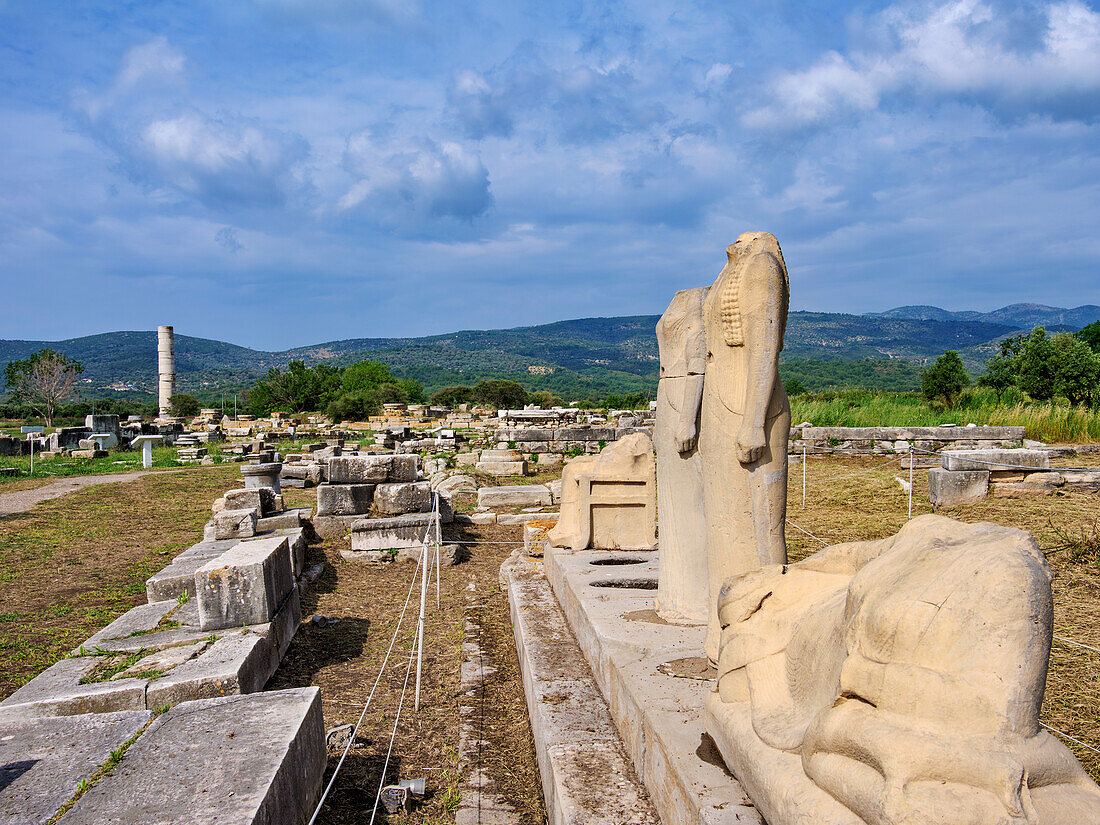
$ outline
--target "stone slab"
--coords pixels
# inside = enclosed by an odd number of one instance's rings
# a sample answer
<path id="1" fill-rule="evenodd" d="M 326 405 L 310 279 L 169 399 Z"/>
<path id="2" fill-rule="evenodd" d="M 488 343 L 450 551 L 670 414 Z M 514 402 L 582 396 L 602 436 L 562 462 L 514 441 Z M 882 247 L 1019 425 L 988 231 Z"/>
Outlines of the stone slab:
<path id="1" fill-rule="evenodd" d="M 98 656 L 64 658 L 48 668 L 0 703 L 0 721 L 50 716 L 72 716 L 91 713 L 145 709 L 145 691 L 147 679 L 132 679 L 84 684 L 78 683 L 102 661 Z"/>
<path id="2" fill-rule="evenodd" d="M 332 484 L 326 483 L 317 487 L 317 514 L 323 516 L 363 515 L 370 511 L 375 491 L 375 484 Z"/>
<path id="3" fill-rule="evenodd" d="M 384 515 L 397 515 L 429 511 L 431 504 L 431 487 L 428 481 L 403 482 L 380 484 L 375 488 L 374 504 L 377 511 Z"/>
<path id="4" fill-rule="evenodd" d="M 518 486 L 486 487 L 478 490 L 478 505 L 486 507 L 519 507 L 546 506 L 552 504 L 550 490 L 545 485 L 516 485 Z"/>
<path id="5" fill-rule="evenodd" d="M 992 449 L 988 450 L 946 450 L 940 453 L 943 469 L 956 471 L 967 470 L 998 470 L 1023 468 L 1032 469 L 1050 469 L 1050 457 L 1047 452 L 1040 450 L 1016 449 Z"/>
<path id="6" fill-rule="evenodd" d="M 419 513 L 390 518 L 362 519 L 355 521 L 351 528 L 351 552 L 395 549 L 420 546 L 432 517 L 432 513 Z"/>
<path id="7" fill-rule="evenodd" d="M 528 471 L 528 466 L 527 462 L 523 460 L 517 461 L 488 461 L 482 460 L 476 464 L 476 469 L 481 472 L 497 476 L 526 475 Z"/>
<path id="8" fill-rule="evenodd" d="M 643 825 L 660 821 L 645 789 L 639 781 L 612 720 L 610 712 L 547 581 L 536 566 L 513 557 L 502 566 L 501 577 L 507 588 L 515 637 L 549 822 L 556 825 L 571 823 L 635 823 Z"/>
<path id="9" fill-rule="evenodd" d="M 214 540 L 242 539 L 255 535 L 258 516 L 258 509 L 239 509 L 235 510 L 223 509 L 214 515 L 212 520 L 214 525 Z"/>
<path id="10" fill-rule="evenodd" d="M 128 750 L 120 765 L 83 795 L 59 823 L 71 825 L 214 823 L 224 825 L 289 825 L 306 822 L 318 800 L 327 760 L 319 688 L 314 687 L 186 702 L 159 716 Z"/>
<path id="11" fill-rule="evenodd" d="M 327 468 L 327 477 L 330 484 L 374 484 L 386 482 L 391 473 L 395 457 L 391 455 L 368 455 L 364 456 L 336 456 L 328 459 Z"/>
<path id="12" fill-rule="evenodd" d="M 149 682 L 144 704 L 151 709 L 204 698 L 259 692 L 278 666 L 278 658 L 269 640 L 261 633 L 243 629 L 235 629 L 219 637 L 201 654 L 180 665 L 164 676 Z"/>
<path id="13" fill-rule="evenodd" d="M 110 756 L 111 752 L 135 735 L 153 717 L 148 711 L 128 711 L 69 717 L 51 717 L 0 723 L 0 821 L 8 825 L 43 825 L 75 794 L 80 781 L 92 775 Z"/>
<path id="14" fill-rule="evenodd" d="M 550 518 L 555 519 L 555 524 L 559 514 L 558 512 L 539 512 L 512 514 L 501 514 L 497 515 L 496 523 L 500 525 L 524 525 L 528 522 Z"/>
<path id="15" fill-rule="evenodd" d="M 703 649 L 705 628 L 667 625 L 655 616 L 654 590 L 631 586 L 657 581 L 657 553 L 582 551 L 574 554 L 546 546 L 543 567 L 580 648 L 609 707 L 614 723 L 663 823 L 667 825 L 695 825 L 725 823 L 763 825 L 762 818 L 738 781 L 728 773 L 704 727 L 701 710 L 706 697 L 713 689 L 715 671 L 706 670 Z M 670 666 L 680 662 L 703 662 L 698 679 L 678 676 Z M 624 559 L 634 564 L 591 564 Z M 592 586 L 617 582 L 628 586 Z"/>

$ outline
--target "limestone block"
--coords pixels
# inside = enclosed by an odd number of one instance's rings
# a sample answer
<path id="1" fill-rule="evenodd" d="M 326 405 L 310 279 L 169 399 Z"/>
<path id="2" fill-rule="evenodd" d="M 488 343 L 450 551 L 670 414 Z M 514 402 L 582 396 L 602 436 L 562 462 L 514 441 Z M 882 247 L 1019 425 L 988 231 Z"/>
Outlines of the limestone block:
<path id="1" fill-rule="evenodd" d="M 724 759 L 770 824 L 825 823 L 832 825 L 901 825 L 914 822 L 1023 823 L 1063 825 L 1100 821 L 1100 791 L 1067 748 L 1039 725 L 1049 652 L 1053 609 L 1050 568 L 1028 533 L 987 523 L 965 524 L 939 516 L 921 516 L 907 523 L 897 535 L 883 540 L 832 546 L 794 565 L 771 565 L 726 581 L 718 607 L 722 628 L 718 690 L 706 698 L 706 724 Z"/>
<path id="2" fill-rule="evenodd" d="M 543 453 L 538 455 L 537 466 L 541 469 L 549 470 L 556 469 L 562 466 L 563 460 L 561 455 L 549 453 Z"/>
<path id="3" fill-rule="evenodd" d="M 214 540 L 240 539 L 249 537 L 255 534 L 258 517 L 257 509 L 224 509 L 213 516 Z"/>
<path id="4" fill-rule="evenodd" d="M 472 452 L 468 453 L 460 453 L 455 456 L 455 464 L 459 467 L 476 465 L 480 460 L 480 452 Z"/>
<path id="5" fill-rule="evenodd" d="M 935 508 L 948 508 L 979 501 L 985 498 L 989 491 L 989 470 L 967 470 L 955 471 L 939 468 L 929 469 L 928 484 L 930 501 Z"/>
<path id="6" fill-rule="evenodd" d="M 608 447 L 598 456 L 569 462 L 563 474 L 561 512 L 557 525 L 548 535 L 553 546 L 582 550 L 591 547 L 603 549 L 652 549 L 656 543 L 656 482 L 654 453 L 651 439 L 645 433 L 634 433 Z"/>
<path id="7" fill-rule="evenodd" d="M 327 462 L 327 479 L 330 484 L 374 484 L 385 482 L 390 475 L 394 459 L 393 455 L 366 455 L 364 456 L 340 456 L 329 458 Z"/>
<path id="8" fill-rule="evenodd" d="M 103 660 L 97 656 L 79 656 L 60 660 L 0 702 L 0 723 L 8 720 L 52 716 L 71 716 L 127 710 L 144 710 L 146 706 L 145 694 L 147 681 L 143 679 L 129 679 L 81 684 L 82 680 Z"/>
<path id="9" fill-rule="evenodd" d="M 527 521 L 524 525 L 523 536 L 525 553 L 532 555 L 541 555 L 550 530 L 556 525 L 557 519 L 540 518 Z"/>
<path id="10" fill-rule="evenodd" d="M 418 546 L 423 542 L 432 514 L 428 513 L 418 513 L 391 518 L 359 519 L 351 525 L 351 548 L 353 552 L 395 549 Z"/>
<path id="11" fill-rule="evenodd" d="M 459 514 L 455 516 L 454 521 L 459 524 L 486 525 L 496 523 L 497 515 L 492 512 L 484 512 L 480 513 L 476 512 L 467 514 Z"/>
<path id="12" fill-rule="evenodd" d="M 1024 498 L 1043 495 L 1054 495 L 1059 489 L 1061 485 L 1057 485 L 1045 483 L 1013 482 L 1002 482 L 991 485 L 991 490 L 993 498 Z"/>
<path id="13" fill-rule="evenodd" d="M 418 479 L 420 463 L 420 457 L 416 454 L 392 455 L 392 462 L 387 481 L 391 483 L 406 482 L 412 482 Z"/>
<path id="14" fill-rule="evenodd" d="M 334 484 L 326 483 L 317 487 L 318 497 L 317 512 L 319 516 L 346 515 L 359 515 L 369 513 L 374 496 L 376 485 L 366 484 Z"/>
<path id="15" fill-rule="evenodd" d="M 250 489 L 236 489 L 227 491 L 224 495 L 225 509 L 232 510 L 255 509 L 262 516 L 271 514 L 282 507 L 277 507 L 277 495 L 273 489 L 266 487 L 261 487 Z"/>
<path id="16" fill-rule="evenodd" d="M 483 450 L 481 453 L 481 462 L 512 462 L 524 460 L 523 454 L 517 449 L 496 449 L 492 450 Z"/>
<path id="17" fill-rule="evenodd" d="M 109 758 L 111 753 L 137 733 L 152 718 L 148 711 L 127 711 L 66 718 L 40 718 L 0 723 L 0 820 L 8 825 L 39 825 L 50 820 L 57 811 L 75 795 L 79 783 L 94 774 Z"/>
<path id="18" fill-rule="evenodd" d="M 554 518 L 556 522 L 557 513 L 540 511 L 536 512 L 513 514 L 497 514 L 496 523 L 504 526 L 517 525 L 524 525 L 531 521 L 544 520 L 548 518 Z"/>
<path id="19" fill-rule="evenodd" d="M 387 515 L 399 515 L 410 513 L 426 512 L 430 509 L 431 499 L 431 490 L 429 481 L 421 482 L 407 482 L 380 484 L 375 488 L 374 505 L 378 512 Z"/>
<path id="20" fill-rule="evenodd" d="M 255 464 L 245 464 L 240 466 L 245 488 L 252 489 L 259 487 L 269 487 L 277 493 L 281 492 L 280 479 L 282 464 L 274 462 Z"/>
<path id="21" fill-rule="evenodd" d="M 483 460 L 476 465 L 477 471 L 496 476 L 526 475 L 528 470 L 527 462 L 522 460 L 516 461 L 485 461 Z"/>
<path id="22" fill-rule="evenodd" d="M 477 483 L 472 477 L 465 475 L 459 474 L 445 478 L 436 485 L 435 490 L 439 493 L 452 497 L 457 492 L 474 493 L 477 489 Z"/>
<path id="23" fill-rule="evenodd" d="M 83 794 L 64 818 L 67 825 L 105 825 L 109 823 L 273 823 L 305 823 L 318 801 L 327 760 L 319 688 L 309 687 L 186 702 L 164 713 L 132 744 L 121 763 Z"/>
<path id="24" fill-rule="evenodd" d="M 204 630 L 260 624 L 271 621 L 284 599 L 292 590 L 294 583 L 293 567 L 287 537 L 277 537 L 240 543 L 217 558 L 206 563 L 195 572 L 195 584 L 200 626 Z"/>
<path id="25" fill-rule="evenodd" d="M 1040 450 L 1012 449 L 1003 449 L 999 450 L 946 450 L 941 453 L 944 470 L 996 470 L 1025 468 L 1048 469 L 1050 465 L 1048 452 Z"/>
<path id="26" fill-rule="evenodd" d="M 517 485 L 519 486 L 487 487 L 478 490 L 478 505 L 486 507 L 517 507 L 546 506 L 552 503 L 549 489 L 543 485 Z"/>

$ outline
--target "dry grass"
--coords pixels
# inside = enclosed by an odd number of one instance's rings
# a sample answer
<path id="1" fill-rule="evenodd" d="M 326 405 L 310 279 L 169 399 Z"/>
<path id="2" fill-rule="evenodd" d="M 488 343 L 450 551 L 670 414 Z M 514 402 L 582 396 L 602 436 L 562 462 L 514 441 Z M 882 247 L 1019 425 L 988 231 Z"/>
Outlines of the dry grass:
<path id="1" fill-rule="evenodd" d="M 1100 515 L 1100 496 L 1078 493 L 1020 499 L 989 498 L 942 513 L 968 523 L 988 521 L 1029 530 L 1047 554 L 1054 576 L 1054 635 L 1100 648 L 1100 567 L 1088 554 L 1076 556 L 1065 545 L 1064 533 L 1074 536 L 1090 530 Z M 873 470 L 888 458 L 845 459 L 828 457 L 811 457 L 807 466 L 807 505 L 802 510 L 802 470 L 792 465 L 789 478 L 788 517 L 791 522 L 829 543 L 884 538 L 897 532 L 907 519 L 908 497 L 894 477 L 908 478 L 908 470 L 901 470 L 899 463 Z M 1100 746 L 1100 654 L 1054 641 L 1041 721 L 1090 744 Z M 790 559 L 798 561 L 823 546 L 794 529 L 787 530 Z M 914 472 L 914 516 L 932 512 L 927 493 L 927 470 Z M 1100 755 L 1066 741 L 1094 778 L 1100 779 Z M 837 478 L 852 473 L 862 473 L 851 478 Z M 1084 466 L 1077 457 L 1073 466 Z"/>

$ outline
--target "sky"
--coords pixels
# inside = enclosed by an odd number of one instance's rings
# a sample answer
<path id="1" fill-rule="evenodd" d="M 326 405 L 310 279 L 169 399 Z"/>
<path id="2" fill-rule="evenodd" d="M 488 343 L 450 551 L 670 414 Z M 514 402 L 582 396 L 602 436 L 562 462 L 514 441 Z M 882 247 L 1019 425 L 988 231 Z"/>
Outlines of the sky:
<path id="1" fill-rule="evenodd" d="M 982 311 L 1021 301 L 1071 307 L 1100 300 L 1100 3 L 975 1 L 864 3 L 780 0 L 603 2 L 379 0 L 0 1 L 0 338 L 48 340 L 170 323 L 181 333 L 270 350 L 354 337 L 407 336 L 541 323 L 570 318 L 661 313 L 675 290 L 712 283 L 725 262 L 724 248 L 745 230 L 766 230 L 778 236 L 789 267 L 792 309 L 865 313 L 913 303 Z"/>

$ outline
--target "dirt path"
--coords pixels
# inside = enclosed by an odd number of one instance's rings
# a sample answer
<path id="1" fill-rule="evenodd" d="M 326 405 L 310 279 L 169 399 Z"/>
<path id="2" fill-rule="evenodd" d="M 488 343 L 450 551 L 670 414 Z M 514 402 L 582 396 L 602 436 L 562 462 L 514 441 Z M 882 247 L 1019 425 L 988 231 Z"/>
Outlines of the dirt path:
<path id="1" fill-rule="evenodd" d="M 133 481 L 152 473 L 161 471 L 148 470 L 135 472 L 86 476 L 78 476 L 60 479 L 47 485 L 31 489 L 0 494 L 0 518 L 13 514 L 26 512 L 38 504 L 90 486 L 109 483 L 117 483 Z"/>

